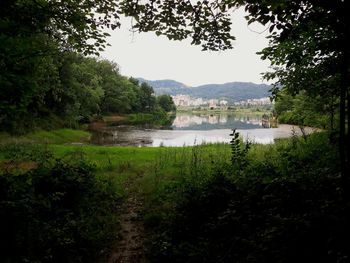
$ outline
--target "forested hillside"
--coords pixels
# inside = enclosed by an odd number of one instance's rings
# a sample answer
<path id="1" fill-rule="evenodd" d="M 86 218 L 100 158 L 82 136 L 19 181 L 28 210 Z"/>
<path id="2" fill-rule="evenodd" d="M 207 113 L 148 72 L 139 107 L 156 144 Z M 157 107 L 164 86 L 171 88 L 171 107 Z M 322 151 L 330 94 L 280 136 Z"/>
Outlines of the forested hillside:
<path id="1" fill-rule="evenodd" d="M 200 97 L 206 99 L 225 99 L 231 102 L 235 102 L 243 100 L 267 97 L 271 95 L 269 91 L 271 88 L 271 86 L 264 84 L 256 84 L 249 82 L 232 82 L 221 84 L 211 84 L 203 85 L 195 87 L 190 87 L 182 83 L 172 80 L 156 80 L 152 81 L 141 78 L 137 78 L 141 82 L 145 82 L 154 88 L 156 94 L 165 94 L 174 95 L 183 94 L 188 95 L 199 98 Z"/>

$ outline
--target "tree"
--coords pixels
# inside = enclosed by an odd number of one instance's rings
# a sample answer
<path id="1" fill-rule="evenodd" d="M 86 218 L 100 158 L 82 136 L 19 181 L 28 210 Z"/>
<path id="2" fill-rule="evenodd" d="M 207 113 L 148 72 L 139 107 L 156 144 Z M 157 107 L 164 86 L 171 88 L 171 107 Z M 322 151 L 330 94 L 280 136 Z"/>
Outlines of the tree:
<path id="1" fill-rule="evenodd" d="M 155 102 L 156 102 L 154 94 L 154 91 L 152 87 L 146 83 L 143 82 L 139 88 L 139 90 L 138 94 L 141 110 L 141 111 L 146 112 L 152 112 L 155 106 Z"/>
<path id="2" fill-rule="evenodd" d="M 39 35 L 28 37 L 22 37 L 21 41 L 11 37 L 9 38 L 0 33 L 0 123 L 3 128 L 10 131 L 15 131 L 24 130 L 33 125 L 32 121 L 34 117 L 40 115 L 40 111 L 45 111 L 44 99 L 46 94 L 50 92 L 54 95 L 59 87 L 57 63 L 58 63 L 57 48 L 45 35 Z M 35 56 L 27 55 L 36 50 L 40 50 L 44 48 L 52 54 L 44 53 L 39 56 Z"/>
<path id="3" fill-rule="evenodd" d="M 323 97 L 319 95 L 314 97 L 308 96 L 305 91 L 301 91 L 297 94 L 293 96 L 288 93 L 286 89 L 284 89 L 279 92 L 274 107 L 275 111 L 280 122 L 285 123 L 294 124 L 304 126 L 319 127 L 325 129 L 325 128 L 333 130 L 334 121 L 331 109 L 328 107 L 329 99 L 328 97 Z"/>
<path id="4" fill-rule="evenodd" d="M 41 116 L 51 108 L 45 108 L 45 99 L 55 105 L 57 96 L 62 90 L 58 79 L 60 64 L 65 53 L 75 51 L 86 54 L 96 54 L 106 46 L 105 36 L 109 35 L 102 31 L 103 27 L 110 27 L 114 28 L 118 26 L 118 15 L 116 11 L 117 2 L 110 0 L 86 1 L 59 1 L 37 0 L 1 0 L 0 5 L 0 99 L 0 128 L 12 131 L 19 131 L 33 126 L 35 116 Z M 53 98 L 46 96 L 51 93 Z"/>
<path id="5" fill-rule="evenodd" d="M 175 111 L 176 109 L 176 107 L 171 96 L 169 95 L 163 94 L 165 95 L 161 95 L 156 98 L 156 102 L 164 111 L 168 112 Z"/>
<path id="6" fill-rule="evenodd" d="M 2 37 L 22 38 L 40 34 L 44 34 L 57 42 L 64 49 L 74 49 L 89 54 L 93 53 L 97 50 L 101 50 L 106 46 L 106 42 L 105 38 L 108 34 L 101 31 L 105 27 L 109 27 L 113 29 L 120 26 L 118 21 L 119 17 L 117 10 L 118 5 L 116 1 L 108 0 L 103 0 L 91 1 L 87 0 L 81 1 L 59 1 L 37 0 L 2 0 L 0 6 L 0 12 L 2 31 Z M 35 55 L 36 51 L 35 49 L 31 55 Z"/>
<path id="7" fill-rule="evenodd" d="M 124 14 L 135 18 L 134 29 L 140 32 L 154 31 L 158 35 L 164 35 L 173 40 L 182 40 L 189 37 L 192 38 L 192 44 L 198 45 L 202 45 L 203 50 L 223 50 L 232 48 L 232 42 L 235 38 L 230 33 L 230 24 L 231 26 L 230 16 L 227 7 L 234 7 L 234 4 L 226 4 L 227 1 L 199 1 L 197 2 L 186 0 L 175 1 L 169 0 L 162 1 L 156 0 L 141 1 L 135 0 L 123 1 L 121 5 Z"/>
<path id="8" fill-rule="evenodd" d="M 132 86 L 133 84 L 125 77 L 121 76 L 119 72 L 119 68 L 117 64 L 106 60 L 95 61 L 97 69 L 96 73 L 101 77 L 101 85 L 104 92 L 101 102 L 101 110 L 103 114 L 118 113 L 131 113 L 133 106 L 136 102 L 136 94 Z"/>
<path id="9" fill-rule="evenodd" d="M 339 130 L 339 148 L 341 163 L 341 170 L 345 192 L 349 193 L 350 182 L 346 172 L 349 168 L 349 152 L 350 140 L 348 127 L 350 106 L 349 75 L 350 64 L 349 39 L 349 32 L 350 20 L 348 14 L 350 7 L 349 1 L 319 1 L 311 0 L 302 2 L 284 1 L 279 1 L 270 5 L 267 1 L 249 3 L 246 8 L 250 12 L 249 21 L 258 21 L 264 24 L 270 22 L 270 32 L 274 32 L 271 37 L 270 46 L 261 52 L 263 58 L 270 59 L 275 71 L 264 76 L 268 79 L 278 78 L 274 91 L 277 92 L 279 87 L 283 86 L 294 95 L 301 90 L 305 90 L 311 96 L 319 95 L 330 98 L 330 105 L 332 109 L 334 102 L 334 96 L 339 98 L 339 111 L 340 115 Z"/>

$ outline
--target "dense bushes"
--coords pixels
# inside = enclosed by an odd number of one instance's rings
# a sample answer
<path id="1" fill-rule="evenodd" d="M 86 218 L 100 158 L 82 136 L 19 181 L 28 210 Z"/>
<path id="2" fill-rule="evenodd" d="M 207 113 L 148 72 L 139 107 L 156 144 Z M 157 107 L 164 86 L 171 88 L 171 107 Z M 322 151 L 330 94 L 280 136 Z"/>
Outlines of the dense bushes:
<path id="1" fill-rule="evenodd" d="M 94 168 L 77 154 L 64 159 L 54 159 L 49 152 L 39 147 L 13 145 L 1 149 L 6 161 L 1 162 L 0 176 L 0 245 L 3 251 L 0 256 L 0 262 L 96 262 L 96 258 L 101 256 L 102 250 L 108 248 L 115 239 L 118 228 L 118 223 L 115 210 L 119 198 L 109 182 L 96 177 L 93 172 Z"/>
<path id="2" fill-rule="evenodd" d="M 129 115 L 127 120 L 126 121 L 127 124 L 134 124 L 132 125 L 144 124 L 154 126 L 170 126 L 172 123 L 175 117 L 176 116 L 172 114 L 170 115 L 162 109 L 157 107 L 155 111 L 151 113 L 141 113 L 131 114 Z"/>
<path id="3" fill-rule="evenodd" d="M 151 242 L 151 252 L 152 262 L 348 262 L 350 256 L 347 246 L 350 242 L 350 203 L 343 199 L 340 179 L 338 175 L 338 162 L 334 146 L 328 143 L 326 134 L 316 134 L 304 139 L 295 137 L 287 141 L 281 141 L 272 146 L 254 145 L 246 157 L 245 165 L 240 167 L 236 164 L 213 170 L 211 177 L 202 180 L 201 184 L 188 183 L 175 201 L 174 208 L 164 221 L 153 227 L 153 238 Z"/>
<path id="4" fill-rule="evenodd" d="M 284 88 L 278 94 L 275 105 L 274 109 L 280 123 L 284 123 L 307 126 L 323 128 L 333 129 L 337 127 L 336 123 L 338 123 L 338 113 L 336 110 L 337 101 L 333 97 L 321 96 L 312 96 L 308 94 L 304 91 L 301 91 L 297 94 L 293 96 L 288 93 Z"/>

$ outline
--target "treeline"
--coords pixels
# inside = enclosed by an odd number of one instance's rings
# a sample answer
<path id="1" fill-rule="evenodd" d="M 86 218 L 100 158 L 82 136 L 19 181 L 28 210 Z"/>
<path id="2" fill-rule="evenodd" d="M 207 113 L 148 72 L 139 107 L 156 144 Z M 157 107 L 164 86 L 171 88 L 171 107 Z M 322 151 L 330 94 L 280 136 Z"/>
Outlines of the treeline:
<path id="1" fill-rule="evenodd" d="M 0 129 L 8 131 L 25 131 L 36 127 L 47 128 L 52 128 L 66 126 L 73 127 L 83 122 L 88 122 L 92 117 L 97 115 L 120 114 L 140 112 L 149 113 L 163 111 L 171 111 L 176 108 L 170 96 L 163 96 L 156 98 L 152 87 L 145 83 L 139 83 L 135 78 L 128 78 L 119 74 L 118 64 L 105 60 L 85 56 L 72 52 L 58 52 L 54 54 L 50 54 L 43 58 L 36 60 L 34 67 L 25 67 L 35 71 L 23 76 L 16 75 L 15 87 L 10 76 L 5 76 L 7 81 L 1 91 L 2 102 L 1 109 Z"/>
<path id="2" fill-rule="evenodd" d="M 304 126 L 310 126 L 333 130 L 339 127 L 339 112 L 338 108 L 339 100 L 334 96 L 320 96 L 322 95 L 312 96 L 303 90 L 293 95 L 285 89 L 283 89 L 277 94 L 274 110 L 279 122 Z"/>
<path id="3" fill-rule="evenodd" d="M 105 8 L 104 2 L 90 2 L 83 5 L 76 2 L 57 2 L 24 0 L 26 1 L 12 1 L 6 0 L 1 2 L 0 16 L 0 130 L 11 132 L 25 132 L 37 127 L 50 129 L 64 126 L 73 127 L 80 123 L 89 120 L 93 115 L 116 113 L 152 112 L 160 109 L 157 105 L 152 89 L 149 85 L 137 83 L 138 81 L 121 76 L 116 63 L 91 57 L 98 57 L 98 52 L 103 50 L 106 45 L 105 37 L 109 34 L 100 31 L 102 24 L 117 27 L 110 20 L 112 15 Z"/>

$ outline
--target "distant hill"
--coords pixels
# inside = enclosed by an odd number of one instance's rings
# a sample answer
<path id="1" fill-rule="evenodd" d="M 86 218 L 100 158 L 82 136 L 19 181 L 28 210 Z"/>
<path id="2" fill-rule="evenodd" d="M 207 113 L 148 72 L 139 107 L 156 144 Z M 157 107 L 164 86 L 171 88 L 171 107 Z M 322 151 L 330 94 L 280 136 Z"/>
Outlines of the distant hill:
<path id="1" fill-rule="evenodd" d="M 180 82 L 173 80 L 157 80 L 151 81 L 153 80 L 148 80 L 141 78 L 137 79 L 141 82 L 145 82 L 151 86 L 152 86 L 156 94 L 156 95 L 167 94 L 171 95 L 184 94 L 188 94 L 191 92 L 191 88 L 184 84 Z"/>
<path id="2" fill-rule="evenodd" d="M 182 83 L 178 82 L 174 80 L 156 80 L 152 81 L 140 78 L 139 79 L 140 82 L 145 82 L 152 86 L 157 96 L 163 94 L 175 95 L 182 94 L 189 95 L 196 98 L 200 97 L 206 99 L 225 99 L 230 102 L 234 102 L 243 100 L 261 98 L 270 96 L 270 91 L 271 86 L 264 84 L 256 84 L 249 82 L 231 82 L 223 84 L 211 84 L 203 85 L 195 87 L 190 87 Z"/>
<path id="3" fill-rule="evenodd" d="M 265 84 L 256 84 L 248 82 L 229 82 L 231 83 L 219 84 L 209 84 L 196 87 L 192 88 L 192 96 L 197 97 L 201 97 L 207 99 L 216 98 L 221 99 L 225 99 L 229 101 L 233 102 L 250 99 L 254 99 L 266 97 L 271 96 L 269 91 L 271 87 Z"/>

